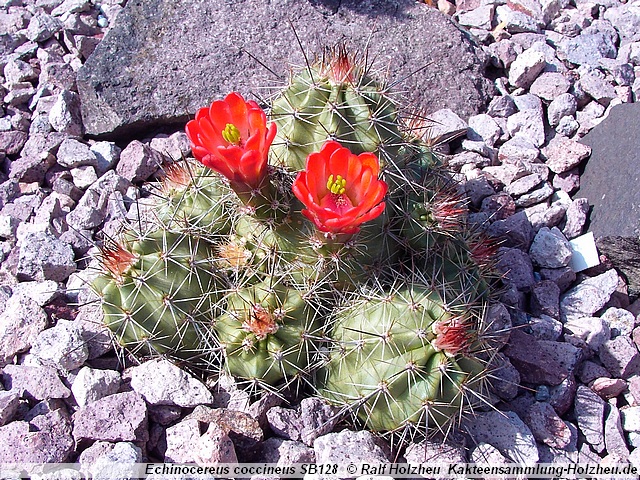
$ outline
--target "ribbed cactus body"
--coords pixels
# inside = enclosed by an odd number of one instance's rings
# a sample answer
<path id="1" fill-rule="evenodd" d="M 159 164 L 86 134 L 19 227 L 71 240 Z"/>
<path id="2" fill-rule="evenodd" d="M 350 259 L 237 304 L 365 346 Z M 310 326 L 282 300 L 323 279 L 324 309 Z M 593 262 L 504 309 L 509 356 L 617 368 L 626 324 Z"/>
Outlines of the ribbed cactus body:
<path id="1" fill-rule="evenodd" d="M 160 186 L 160 191 L 157 197 L 157 206 L 156 213 L 163 228 L 174 229 L 178 228 L 187 229 L 200 235 L 214 236 L 228 233 L 237 201 L 229 186 L 223 182 L 219 175 L 200 165 L 190 162 L 177 162 L 166 167 L 165 176 Z"/>
<path id="2" fill-rule="evenodd" d="M 226 368 L 232 375 L 261 384 L 274 386 L 283 380 L 288 382 L 310 372 L 311 368 L 317 360 L 317 348 L 316 344 L 322 324 L 318 314 L 318 306 L 314 305 L 304 298 L 305 292 L 279 285 L 272 286 L 267 283 L 261 283 L 230 294 L 227 300 L 227 313 L 219 317 L 215 328 L 226 355 Z"/>
<path id="3" fill-rule="evenodd" d="M 442 427 L 461 412 L 461 407 L 470 400 L 467 389 L 474 387 L 482 377 L 483 365 L 465 356 L 464 350 L 471 338 L 473 325 L 468 329 L 466 334 L 450 338 L 451 345 L 444 342 L 437 326 L 459 321 L 457 315 L 462 313 L 448 311 L 440 295 L 427 287 L 415 284 L 391 293 L 378 292 L 377 296 L 368 300 L 361 298 L 345 306 L 336 316 L 332 337 L 336 343 L 329 362 L 320 372 L 321 392 L 325 397 L 349 410 L 354 410 L 369 429 L 377 431 L 393 431 L 412 424 Z"/>
<path id="4" fill-rule="evenodd" d="M 212 267 L 210 245 L 198 238 L 160 229 L 136 239 L 131 233 L 125 237 L 124 245 L 103 252 L 103 262 L 107 268 L 104 274 L 98 277 L 92 285 L 101 298 L 106 326 L 114 332 L 120 344 L 142 355 L 159 354 L 205 364 L 211 363 L 216 357 L 212 326 L 212 321 L 220 311 L 219 302 L 222 296 L 222 282 Z"/>
<path id="5" fill-rule="evenodd" d="M 319 150 L 328 139 L 337 140 L 354 153 L 375 152 L 384 160 L 395 154 L 404 142 L 399 129 L 396 106 L 383 87 L 354 67 L 342 72 L 335 64 L 313 66 L 292 77 L 290 84 L 272 104 L 271 116 L 279 128 L 272 150 L 273 158 L 294 170 L 303 169 L 308 155 Z"/>

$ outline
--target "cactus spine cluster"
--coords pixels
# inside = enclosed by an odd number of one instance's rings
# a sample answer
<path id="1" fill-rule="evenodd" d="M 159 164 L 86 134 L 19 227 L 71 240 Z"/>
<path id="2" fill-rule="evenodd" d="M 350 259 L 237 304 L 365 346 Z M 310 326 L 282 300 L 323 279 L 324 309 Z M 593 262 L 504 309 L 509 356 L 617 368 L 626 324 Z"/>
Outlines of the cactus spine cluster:
<path id="1" fill-rule="evenodd" d="M 270 126 L 258 105 L 234 93 L 200 111 L 186 127 L 196 159 L 223 176 L 190 162 L 171 166 L 161 188 L 164 198 L 157 203 L 156 227 L 145 233 L 125 231 L 122 243 L 103 252 L 105 271 L 93 286 L 102 297 L 107 323 L 122 345 L 147 354 L 161 354 L 184 360 L 207 359 L 208 371 L 226 371 L 252 385 L 274 390 L 301 380 L 315 387 L 315 393 L 355 414 L 368 429 L 381 432 L 434 427 L 443 430 L 484 394 L 487 352 L 481 334 L 482 312 L 489 295 L 487 248 L 478 247 L 484 241 L 467 228 L 465 204 L 427 145 L 402 123 L 401 115 L 386 88 L 373 80 L 366 67 L 338 48 L 330 57 L 292 76 L 288 87 L 272 101 Z"/>

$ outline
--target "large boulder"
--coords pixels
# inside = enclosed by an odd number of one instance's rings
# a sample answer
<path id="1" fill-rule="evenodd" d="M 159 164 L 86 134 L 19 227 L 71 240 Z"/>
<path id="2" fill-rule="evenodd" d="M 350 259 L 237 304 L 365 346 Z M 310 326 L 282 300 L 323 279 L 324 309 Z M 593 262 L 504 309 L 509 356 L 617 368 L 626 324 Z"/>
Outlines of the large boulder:
<path id="1" fill-rule="evenodd" d="M 640 178 L 640 157 L 637 153 L 640 149 L 640 103 L 620 105 L 613 107 L 608 117 L 595 127 L 582 139 L 582 143 L 592 147 L 591 157 L 587 162 L 580 180 L 580 189 L 574 196 L 587 198 L 592 206 L 589 228 L 596 237 L 617 236 L 638 238 L 640 234 L 640 190 L 638 186 Z"/>
<path id="2" fill-rule="evenodd" d="M 305 53 L 311 58 L 322 53 L 323 49 L 343 41 L 353 50 L 368 49 L 368 58 L 412 106 L 420 107 L 428 114 L 446 106 L 462 116 L 470 116 L 482 110 L 490 97 L 492 86 L 483 76 L 484 68 L 480 51 L 450 19 L 436 10 L 413 0 L 379 0 L 364 2 L 356 0 L 282 0 L 267 2 L 260 0 L 187 0 L 183 1 L 142 0 L 128 2 L 111 29 L 79 72 L 77 82 L 82 104 L 82 114 L 87 134 L 97 136 L 131 135 L 154 126 L 184 122 L 200 108 L 234 90 L 263 100 L 285 83 L 292 65 L 305 66 Z"/>

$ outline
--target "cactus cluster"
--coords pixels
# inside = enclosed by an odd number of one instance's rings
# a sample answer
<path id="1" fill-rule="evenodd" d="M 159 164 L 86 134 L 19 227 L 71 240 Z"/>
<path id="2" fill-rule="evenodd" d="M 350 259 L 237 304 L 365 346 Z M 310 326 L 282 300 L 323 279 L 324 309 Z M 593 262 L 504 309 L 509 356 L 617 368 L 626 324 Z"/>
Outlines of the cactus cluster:
<path id="1" fill-rule="evenodd" d="M 366 66 L 339 49 L 296 75 L 270 105 L 270 119 L 256 103 L 233 93 L 198 112 L 186 128 L 195 158 L 167 166 L 152 228 L 142 232 L 129 226 L 119 243 L 103 247 L 104 272 L 93 285 L 102 299 L 106 322 L 122 346 L 145 355 L 159 354 L 200 365 L 212 373 L 226 371 L 254 387 L 277 390 L 295 383 L 313 386 L 310 390 L 358 417 L 365 427 L 375 431 L 445 429 L 483 394 L 489 353 L 481 335 L 483 310 L 490 292 L 490 249 L 481 237 L 467 227 L 465 203 L 426 143 L 407 126 L 386 87 L 373 79 Z"/>

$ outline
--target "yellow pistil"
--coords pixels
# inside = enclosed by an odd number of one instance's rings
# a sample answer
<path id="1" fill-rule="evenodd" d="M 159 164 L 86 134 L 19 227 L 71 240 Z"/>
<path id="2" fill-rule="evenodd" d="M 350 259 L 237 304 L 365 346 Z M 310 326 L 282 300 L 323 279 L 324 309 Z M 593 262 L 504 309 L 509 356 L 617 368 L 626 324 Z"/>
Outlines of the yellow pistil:
<path id="1" fill-rule="evenodd" d="M 334 179 L 333 173 L 328 177 L 327 185 L 327 189 L 332 193 L 337 195 L 341 195 L 345 193 L 346 189 L 346 180 L 340 175 L 336 175 L 338 176 Z"/>
<path id="2" fill-rule="evenodd" d="M 228 123 L 225 128 L 221 133 L 223 139 L 231 144 L 235 145 L 239 144 L 241 139 L 241 135 L 239 130 L 234 124 Z"/>

